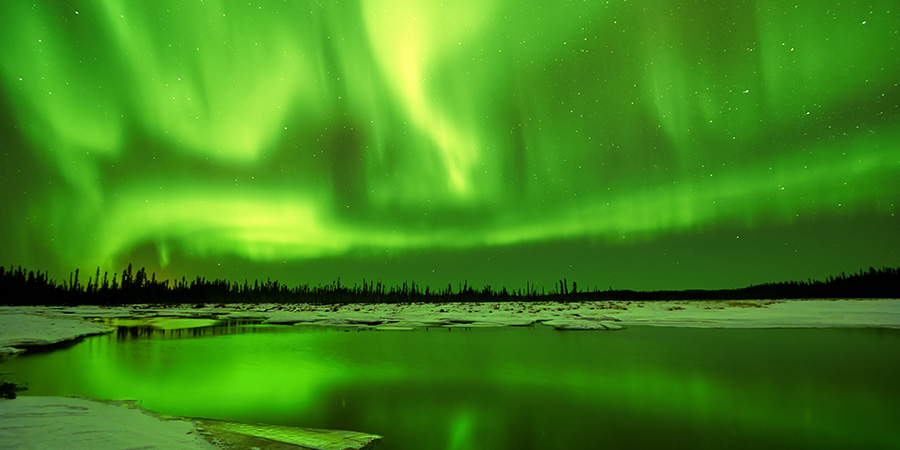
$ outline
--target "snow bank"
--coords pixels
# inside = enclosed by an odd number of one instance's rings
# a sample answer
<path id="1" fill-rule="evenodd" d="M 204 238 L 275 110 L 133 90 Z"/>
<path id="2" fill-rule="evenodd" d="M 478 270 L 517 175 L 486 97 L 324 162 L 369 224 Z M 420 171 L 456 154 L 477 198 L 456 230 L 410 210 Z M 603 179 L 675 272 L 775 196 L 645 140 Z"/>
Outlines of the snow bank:
<path id="1" fill-rule="evenodd" d="M 62 316 L 52 316 L 24 313 L 6 313 L 0 312 L 0 356 L 10 355 L 23 351 L 24 347 L 50 345 L 87 336 L 107 333 L 113 330 L 112 328 L 99 324 L 75 318 L 70 318 Z"/>
<path id="2" fill-rule="evenodd" d="M 37 397 L 21 396 L 14 400 L 0 400 L 0 448 L 9 449 L 95 449 L 99 448 L 112 449 L 156 448 L 165 449 L 216 449 L 201 436 L 193 424 L 180 420 L 167 420 L 127 404 L 113 404 L 77 398 L 59 397 Z"/>
<path id="3" fill-rule="evenodd" d="M 368 450 L 381 441 L 381 436 L 357 432 L 334 430 L 322 430 L 293 427 L 248 424 L 204 419 L 167 418 L 141 408 L 132 402 L 105 402 L 81 398 L 63 397 L 39 397 L 21 396 L 14 400 L 0 400 L 0 448 L 7 449 L 99 449 L 176 449 L 300 448 L 326 450 Z"/>
<path id="4" fill-rule="evenodd" d="M 377 435 L 349 431 L 335 430 L 326 430 L 268 425 L 258 425 L 202 419 L 191 419 L 202 433 L 210 435 L 213 442 L 222 442 L 226 448 L 259 448 L 276 447 L 281 448 L 285 446 L 274 446 L 269 443 L 289 444 L 304 449 L 333 450 L 368 450 L 375 446 L 381 441 L 382 437 Z"/>
<path id="5" fill-rule="evenodd" d="M 368 326 L 377 330 L 408 330 L 425 327 L 441 327 L 470 328 L 488 326 L 528 326 L 540 322 L 562 329 L 582 329 L 611 330 L 630 325 L 689 327 L 768 328 L 821 327 L 875 327 L 900 328 L 900 299 L 847 299 L 843 300 L 768 300 L 636 301 L 591 301 L 566 303 L 546 302 L 451 303 L 435 304 L 414 303 L 410 304 L 286 305 L 260 305 L 234 313 L 235 317 L 260 319 L 269 323 L 332 326 Z M 219 313 L 229 318 L 229 307 Z"/>
<path id="6" fill-rule="evenodd" d="M 855 327 L 900 328 L 900 299 L 847 299 L 843 300 L 776 300 L 628 301 L 541 302 L 362 304 L 327 305 L 295 304 L 239 304 L 210 306 L 199 308 L 189 306 L 166 308 L 137 305 L 107 308 L 93 307 L 54 308 L 50 307 L 0 307 L 0 355 L 12 354 L 27 346 L 51 344 L 88 335 L 109 332 L 110 327 L 81 319 L 98 317 L 111 325 L 150 326 L 162 329 L 179 329 L 215 325 L 220 319 L 255 319 L 268 324 L 350 327 L 375 330 L 406 331 L 427 328 L 466 328 L 522 326 L 544 323 L 560 329 L 614 330 L 631 325 L 736 328 Z"/>
<path id="7" fill-rule="evenodd" d="M 697 301 L 671 302 L 635 302 L 622 311 L 618 311 L 615 315 L 625 325 L 648 325 L 655 326 L 723 328 L 797 328 L 820 327 L 867 327 L 900 328 L 900 299 L 849 299 L 845 300 L 803 300 Z"/>

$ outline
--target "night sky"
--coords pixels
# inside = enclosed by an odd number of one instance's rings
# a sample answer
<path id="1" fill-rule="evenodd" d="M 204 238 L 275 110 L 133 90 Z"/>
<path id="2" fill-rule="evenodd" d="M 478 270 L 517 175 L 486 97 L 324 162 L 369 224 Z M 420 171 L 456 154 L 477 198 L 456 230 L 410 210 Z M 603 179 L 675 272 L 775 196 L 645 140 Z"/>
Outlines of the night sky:
<path id="1" fill-rule="evenodd" d="M 662 289 L 738 287 L 753 283 L 812 278 L 900 263 L 900 5 L 897 1 L 667 0 L 518 2 L 498 0 L 386 1 L 25 1 L 0 1 L 0 264 L 44 270 L 61 279 L 74 269 L 121 271 L 130 261 L 164 277 L 274 278 L 289 284 L 376 281 L 394 285 L 407 280 L 438 287 L 463 283 L 524 288 L 526 281 L 550 289 L 563 277 L 583 288 Z"/>

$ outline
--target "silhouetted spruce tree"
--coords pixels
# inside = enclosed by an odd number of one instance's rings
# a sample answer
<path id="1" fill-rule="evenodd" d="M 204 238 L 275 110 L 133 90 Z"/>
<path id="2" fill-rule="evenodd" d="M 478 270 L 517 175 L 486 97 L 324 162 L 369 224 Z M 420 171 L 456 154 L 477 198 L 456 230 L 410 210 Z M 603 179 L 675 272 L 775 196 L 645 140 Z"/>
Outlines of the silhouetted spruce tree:
<path id="1" fill-rule="evenodd" d="M 142 267 L 136 272 L 133 284 L 138 289 L 143 288 L 146 280 L 146 273 L 144 267 Z"/>

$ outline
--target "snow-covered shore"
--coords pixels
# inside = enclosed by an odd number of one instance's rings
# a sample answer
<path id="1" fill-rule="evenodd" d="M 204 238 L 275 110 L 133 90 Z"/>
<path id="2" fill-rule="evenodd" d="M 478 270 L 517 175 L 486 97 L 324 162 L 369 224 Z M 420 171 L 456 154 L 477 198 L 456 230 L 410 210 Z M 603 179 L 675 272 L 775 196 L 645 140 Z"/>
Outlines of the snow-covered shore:
<path id="1" fill-rule="evenodd" d="M 263 448 L 311 448 L 325 450 L 362 450 L 372 448 L 380 440 L 380 436 L 356 432 L 268 426 L 163 416 L 143 409 L 132 402 L 106 402 L 83 398 L 63 397 L 38 397 L 25 396 L 12 400 L 0 400 L 0 448 L 9 449 L 154 449 L 197 450 Z"/>
<path id="2" fill-rule="evenodd" d="M 22 396 L 16 399 L 0 401 L 0 447 L 10 449 L 16 448 L 57 449 L 129 448 L 212 449 L 217 448 L 205 440 L 191 423 L 179 420 L 166 420 L 137 408 L 79 398 L 57 397 L 36 397 Z"/>
<path id="3" fill-rule="evenodd" d="M 191 328 L 212 325 L 219 319 L 255 319 L 271 324 L 357 327 L 375 330 L 411 330 L 424 327 L 470 328 L 481 327 L 528 326 L 539 322 L 563 330 L 615 330 L 634 325 L 715 328 L 871 327 L 900 328 L 900 299 L 842 299 L 836 300 L 647 301 L 594 301 L 565 303 L 541 302 L 361 304 L 326 305 L 298 304 L 243 304 L 167 307 L 136 305 L 108 307 L 87 306 L 71 307 L 0 307 L 0 355 L 15 353 L 31 346 L 52 344 L 113 330 L 113 326 L 147 326 L 163 329 Z"/>
<path id="4" fill-rule="evenodd" d="M 48 314 L 46 310 L 39 308 L 18 308 L 14 310 L 0 309 L 0 358 L 25 351 L 28 347 L 52 345 L 77 339 L 82 337 L 112 332 L 113 328 L 78 317 L 71 317 L 55 314 Z"/>

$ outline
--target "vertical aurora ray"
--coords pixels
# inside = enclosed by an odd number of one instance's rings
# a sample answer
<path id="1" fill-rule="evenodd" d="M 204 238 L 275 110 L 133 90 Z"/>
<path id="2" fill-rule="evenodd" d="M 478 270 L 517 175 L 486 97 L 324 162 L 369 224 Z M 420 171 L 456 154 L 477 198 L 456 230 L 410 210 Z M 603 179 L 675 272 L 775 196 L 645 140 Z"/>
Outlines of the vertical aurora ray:
<path id="1" fill-rule="evenodd" d="M 793 4 L 760 0 L 731 5 L 719 2 L 620 2 L 528 6 L 501 1 L 436 4 L 410 1 L 249 3 L 182 1 L 131 2 L 98 0 L 66 2 L 6 2 L 0 7 L 3 116 L 11 119 L 2 129 L 5 213 L 0 229 L 10 242 L 0 262 L 38 266 L 116 268 L 144 246 L 156 247 L 162 266 L 174 258 L 237 258 L 251 264 L 496 248 L 578 239 L 600 243 L 647 242 L 707 229 L 754 230 L 828 218 L 864 221 L 873 216 L 894 224 L 900 185 L 900 67 L 895 63 L 900 40 L 893 1 L 833 6 L 807 0 Z M 898 263 L 894 239 L 876 259 Z"/>

